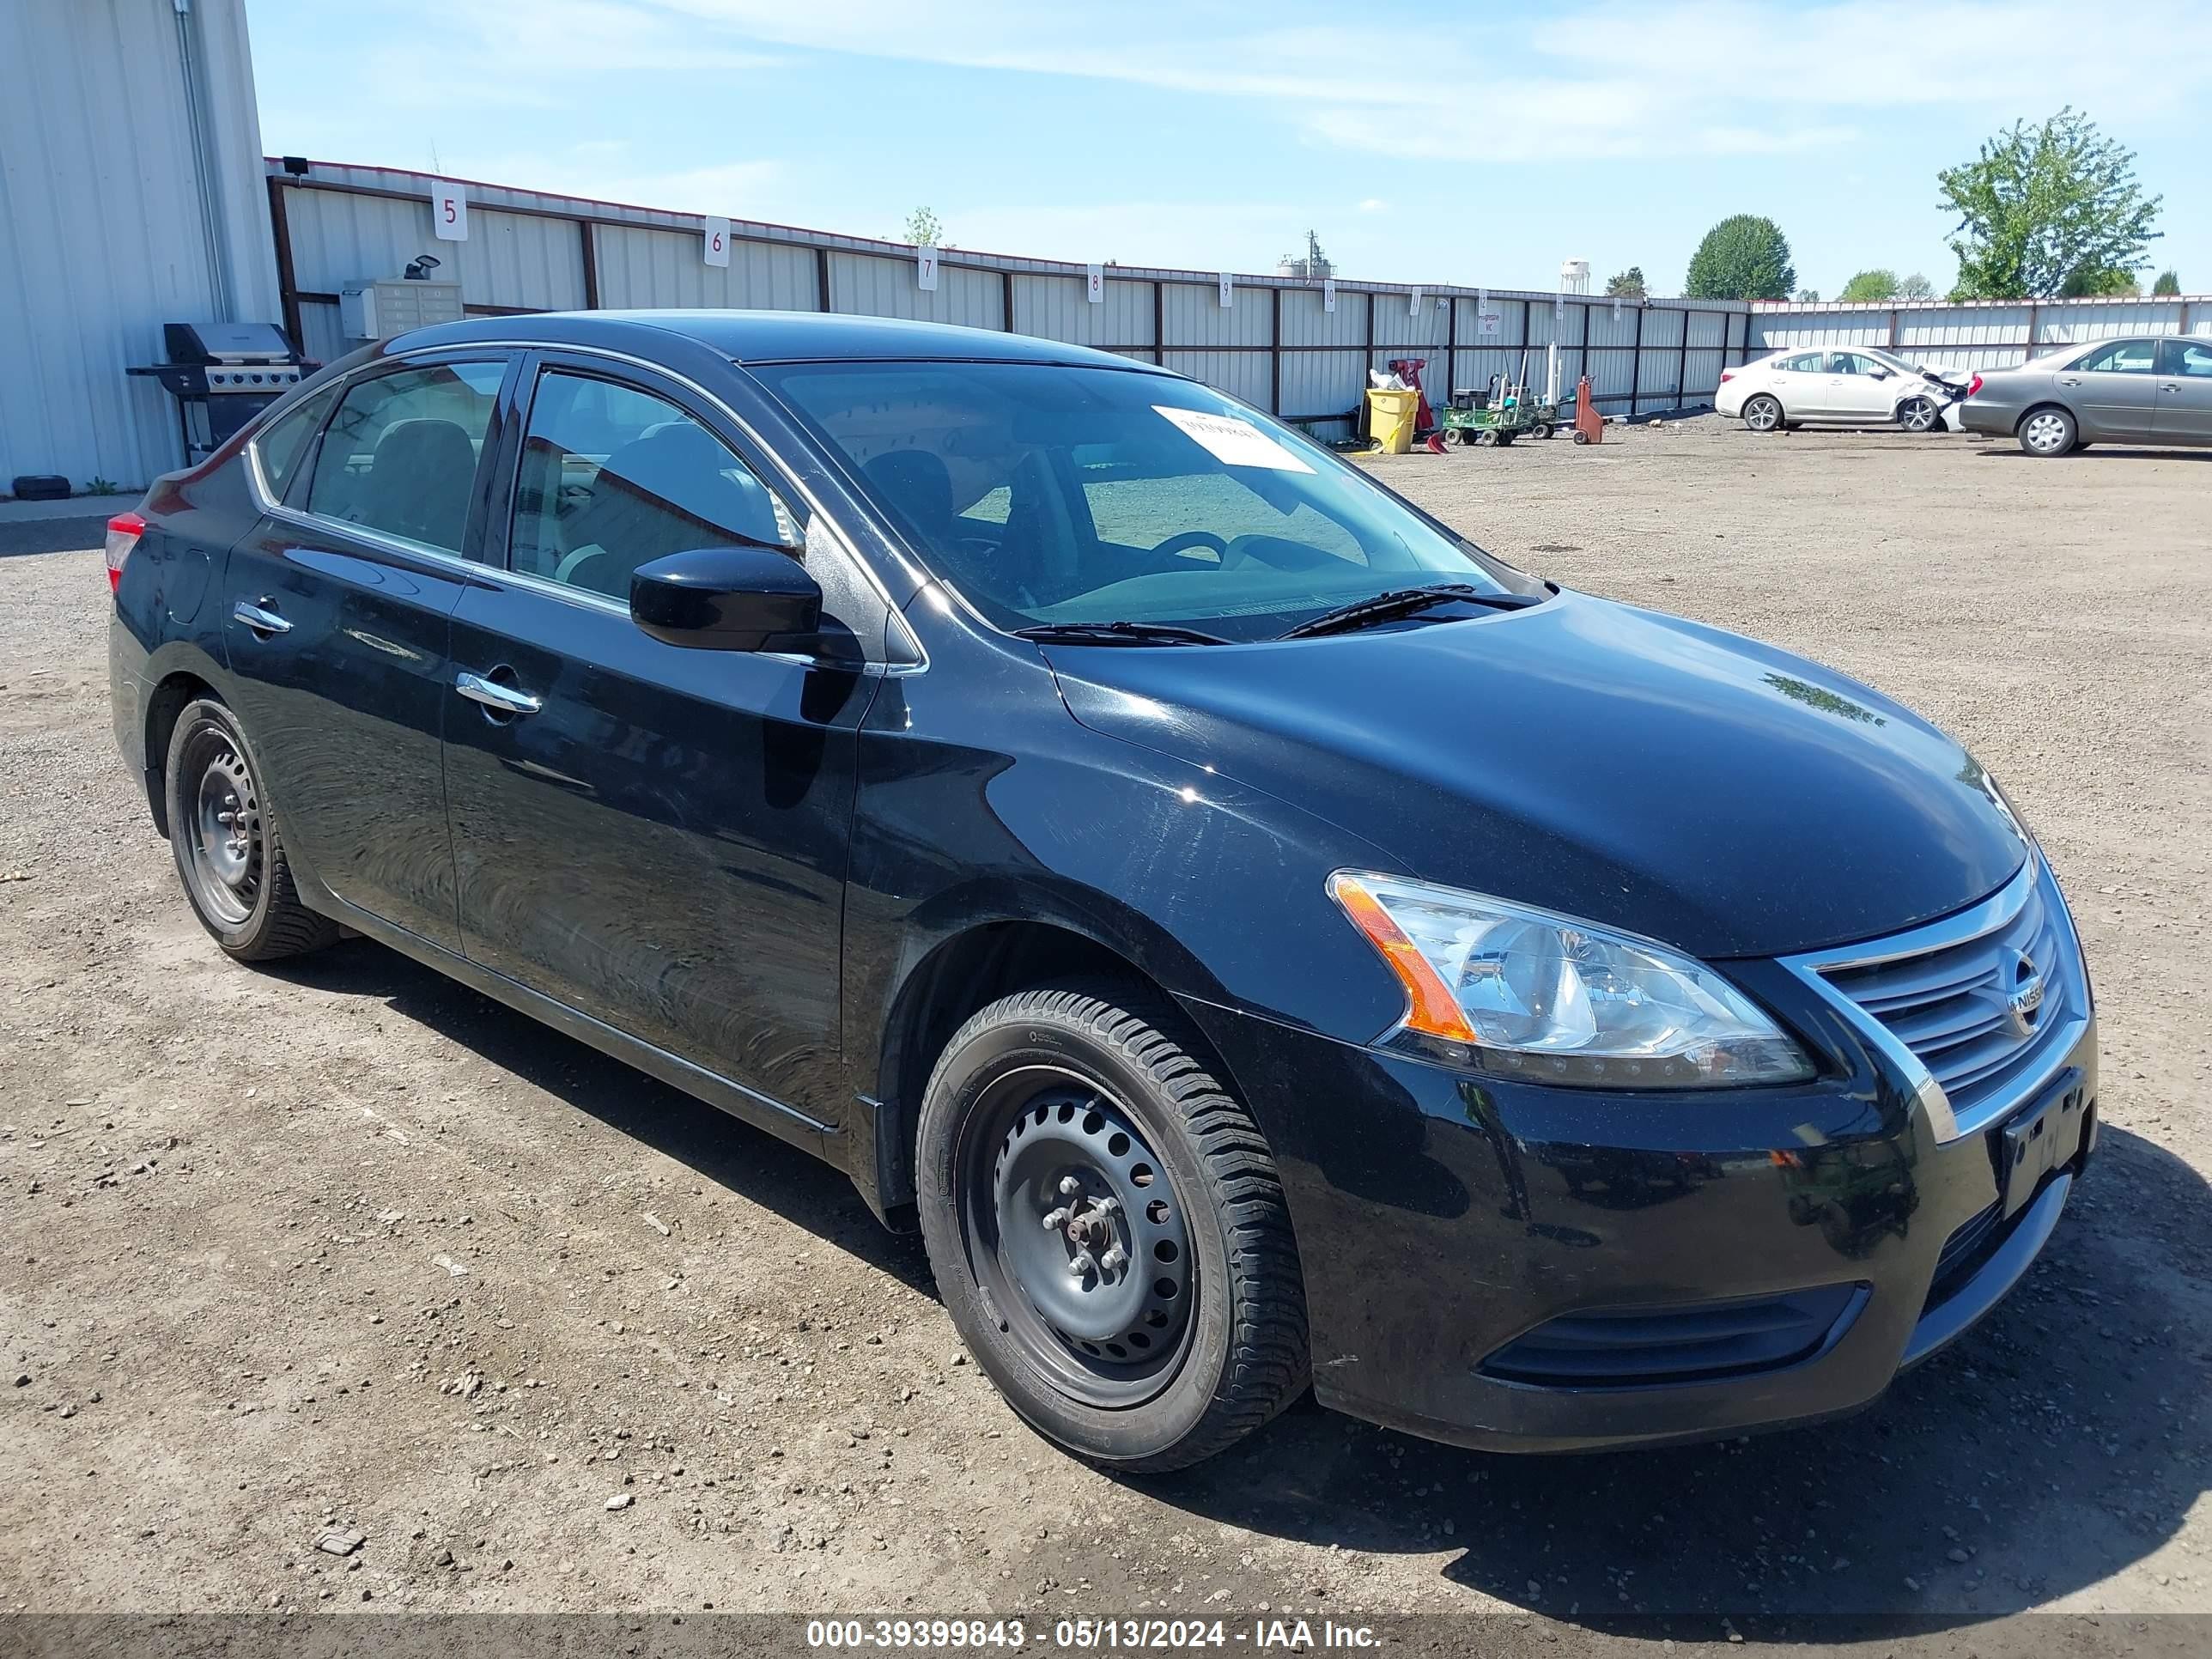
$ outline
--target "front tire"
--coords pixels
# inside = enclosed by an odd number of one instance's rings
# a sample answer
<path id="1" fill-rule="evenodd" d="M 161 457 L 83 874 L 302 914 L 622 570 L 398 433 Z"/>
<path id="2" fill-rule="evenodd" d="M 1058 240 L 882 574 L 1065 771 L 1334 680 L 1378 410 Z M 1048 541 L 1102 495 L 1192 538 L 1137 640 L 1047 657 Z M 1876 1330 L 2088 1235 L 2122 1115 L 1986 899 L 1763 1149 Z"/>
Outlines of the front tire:
<path id="1" fill-rule="evenodd" d="M 2069 411 L 2057 406 L 2045 406 L 2031 410 L 2021 422 L 2016 435 L 2021 448 L 2033 458 L 2051 459 L 2068 454 L 2078 442 L 2078 426 Z"/>
<path id="2" fill-rule="evenodd" d="M 228 955 L 247 963 L 277 960 L 324 947 L 339 938 L 337 926 L 301 903 L 269 801 L 240 726 L 225 704 L 204 697 L 185 706 L 173 728 L 165 766 L 164 786 L 172 856 L 196 916 Z"/>
<path id="3" fill-rule="evenodd" d="M 1923 396 L 1915 396 L 1904 399 L 1899 405 L 1896 416 L 1899 425 L 1907 433 L 1919 434 L 1942 432 L 1943 426 L 1942 411 L 1931 398 Z"/>
<path id="4" fill-rule="evenodd" d="M 1747 428 L 1755 433 L 1766 434 L 1779 430 L 1783 422 L 1783 409 L 1778 399 L 1768 394 L 1755 394 L 1743 404 L 1741 417 Z"/>
<path id="5" fill-rule="evenodd" d="M 1269 1421 L 1307 1386 L 1309 1354 L 1302 1276 L 1279 1177 L 1266 1141 L 1249 1114 L 1176 1037 L 1173 1012 L 1127 988 L 1110 985 L 1032 989 L 994 1002 L 969 1020 L 945 1047 L 925 1093 L 918 1131 L 917 1182 L 923 1240 L 945 1305 L 967 1346 L 1018 1414 L 1041 1434 L 1087 1461 L 1127 1473 L 1169 1472 L 1208 1458 Z"/>

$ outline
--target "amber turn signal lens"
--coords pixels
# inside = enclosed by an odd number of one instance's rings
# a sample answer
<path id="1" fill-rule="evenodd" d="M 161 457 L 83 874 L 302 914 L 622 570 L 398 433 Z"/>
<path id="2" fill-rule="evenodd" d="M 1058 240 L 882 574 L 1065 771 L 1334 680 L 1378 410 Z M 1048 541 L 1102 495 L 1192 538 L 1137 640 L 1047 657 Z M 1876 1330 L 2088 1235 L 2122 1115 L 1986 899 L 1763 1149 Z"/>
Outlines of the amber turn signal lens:
<path id="1" fill-rule="evenodd" d="M 1404 985 L 1408 999 L 1406 1028 L 1453 1041 L 1473 1043 L 1477 1036 L 1448 987 L 1415 945 L 1358 878 L 1340 872 L 1329 880 L 1329 892 Z"/>

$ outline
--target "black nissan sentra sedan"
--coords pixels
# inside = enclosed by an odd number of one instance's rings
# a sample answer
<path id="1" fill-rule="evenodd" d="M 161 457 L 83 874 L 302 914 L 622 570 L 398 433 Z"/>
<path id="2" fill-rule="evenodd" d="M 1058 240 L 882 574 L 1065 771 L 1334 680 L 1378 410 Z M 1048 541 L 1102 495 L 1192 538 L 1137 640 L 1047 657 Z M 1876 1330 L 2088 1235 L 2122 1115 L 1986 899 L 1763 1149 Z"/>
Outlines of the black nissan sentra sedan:
<path id="1" fill-rule="evenodd" d="M 1513 568 L 1302 435 L 1195 382 L 1119 356 L 1014 336 L 830 315 L 658 313 L 483 319 L 410 334 L 334 364 L 109 527 L 114 727 L 197 915 L 227 953 L 258 963 L 367 934 L 844 1169 L 881 1218 L 920 1227 L 951 1318 L 1016 1411 L 1073 1453 L 1129 1471 L 1187 1466 L 1258 1428 L 1310 1383 L 1325 1405 L 1437 1439 L 1507 1449 L 1596 1449 L 1711 1437 L 1850 1412 L 1994 1306 L 2044 1247 L 2095 1139 L 2097 1050 L 2089 982 L 2066 907 L 2035 841 L 1989 773 L 1905 708 L 1814 663 L 1695 623 L 1567 591 Z"/>

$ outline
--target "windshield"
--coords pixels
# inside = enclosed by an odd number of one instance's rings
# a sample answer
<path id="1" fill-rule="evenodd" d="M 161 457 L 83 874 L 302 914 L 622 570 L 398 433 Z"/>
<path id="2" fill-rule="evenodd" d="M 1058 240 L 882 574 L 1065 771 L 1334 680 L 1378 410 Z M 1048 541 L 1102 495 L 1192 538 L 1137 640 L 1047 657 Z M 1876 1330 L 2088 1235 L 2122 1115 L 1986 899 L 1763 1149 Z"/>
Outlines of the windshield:
<path id="1" fill-rule="evenodd" d="M 1149 373 L 1060 365 L 906 362 L 750 365 L 848 462 L 927 565 L 1000 629 L 1116 622 L 1183 626 L 1232 641 L 1277 637 L 1295 623 L 1353 600 L 1414 584 L 1457 582 L 1489 592 L 1510 592 L 1505 568 L 1442 532 L 1325 448 L 1199 384 Z"/>

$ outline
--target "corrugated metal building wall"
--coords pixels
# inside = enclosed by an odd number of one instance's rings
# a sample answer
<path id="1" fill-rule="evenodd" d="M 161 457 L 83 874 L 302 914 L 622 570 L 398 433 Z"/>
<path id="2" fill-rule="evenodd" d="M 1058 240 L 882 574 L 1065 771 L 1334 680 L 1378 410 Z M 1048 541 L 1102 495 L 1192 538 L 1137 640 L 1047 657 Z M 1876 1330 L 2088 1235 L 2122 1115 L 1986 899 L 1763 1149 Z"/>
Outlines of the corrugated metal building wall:
<path id="1" fill-rule="evenodd" d="M 0 0 L 0 64 L 12 65 L 0 110 L 0 487 L 21 473 L 62 473 L 80 489 L 97 476 L 133 487 L 181 463 L 175 404 L 149 380 L 126 378 L 127 366 L 161 361 L 163 321 L 276 319 L 279 305 L 243 1 L 111 0 Z M 194 104 L 204 113 L 204 148 L 196 154 L 191 114 Z"/>
<path id="2" fill-rule="evenodd" d="M 1488 290 L 1499 331 L 1483 338 L 1478 288 L 1339 280 L 1333 313 L 1320 284 L 1266 275 L 1234 276 L 1230 306 L 1222 306 L 1216 271 L 1108 266 L 1100 303 L 1089 301 L 1085 265 L 948 248 L 933 290 L 921 288 L 914 251 L 899 245 L 754 222 L 733 222 L 727 269 L 705 264 L 701 216 L 467 182 L 469 240 L 436 242 L 429 211 L 430 177 L 407 171 L 313 162 L 300 175 L 273 161 L 268 172 L 289 318 L 309 356 L 325 362 L 354 344 L 338 335 L 338 293 L 349 282 L 396 275 L 419 252 L 435 252 L 476 314 L 570 307 L 640 308 L 701 306 L 818 310 L 919 319 L 1026 333 L 1105 349 L 1191 374 L 1258 406 L 1339 434 L 1367 383 L 1367 372 L 1400 356 L 1426 357 L 1431 395 L 1519 370 L 1526 347 L 1531 378 L 1541 383 L 1545 345 L 1560 340 L 1563 389 L 1589 366 L 1595 392 L 1609 412 L 1638 413 L 1710 401 L 1723 367 L 1747 355 L 1747 307 L 1735 301 L 1589 300 L 1519 290 Z"/>
<path id="3" fill-rule="evenodd" d="M 1754 351 L 1815 346 L 1875 345 L 1932 366 L 1966 369 L 2007 368 L 2067 345 L 2131 335 L 2179 333 L 2212 334 L 2212 295 L 2016 301 L 1827 303 L 1761 303 L 1753 307 L 1751 321 Z"/>

